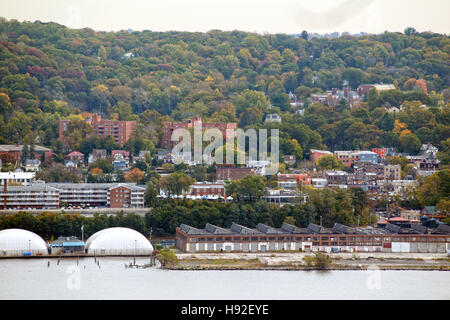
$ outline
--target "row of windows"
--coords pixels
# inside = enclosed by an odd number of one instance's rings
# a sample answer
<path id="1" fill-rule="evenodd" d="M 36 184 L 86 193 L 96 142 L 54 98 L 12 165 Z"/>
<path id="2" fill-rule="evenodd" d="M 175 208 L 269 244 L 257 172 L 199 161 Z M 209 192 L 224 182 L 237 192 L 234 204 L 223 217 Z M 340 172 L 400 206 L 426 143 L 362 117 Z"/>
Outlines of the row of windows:
<path id="1" fill-rule="evenodd" d="M 208 237 L 190 238 L 190 242 L 210 242 L 233 241 L 243 242 L 250 241 L 302 241 L 318 243 L 322 242 L 322 245 L 327 245 L 329 242 L 337 244 L 337 243 L 344 244 L 348 241 L 347 245 L 361 245 L 374 243 L 377 244 L 381 244 L 383 238 L 378 236 L 358 237 L 303 237 L 287 236 L 285 237 L 281 236 L 277 237 L 273 236 L 265 237 L 266 236 L 250 237 L 232 237 Z M 424 242 L 428 241 L 433 242 L 450 242 L 450 238 L 440 237 L 431 238 L 425 237 L 385 237 L 383 241 L 388 242 L 411 242 Z"/>

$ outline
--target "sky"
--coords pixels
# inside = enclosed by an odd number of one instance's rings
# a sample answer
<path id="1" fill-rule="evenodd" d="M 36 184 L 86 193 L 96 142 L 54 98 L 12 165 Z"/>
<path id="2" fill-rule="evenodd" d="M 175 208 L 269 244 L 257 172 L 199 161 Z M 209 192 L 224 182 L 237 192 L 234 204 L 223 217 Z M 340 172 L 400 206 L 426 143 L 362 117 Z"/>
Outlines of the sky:
<path id="1" fill-rule="evenodd" d="M 313 33 L 349 32 L 354 33 L 364 32 L 371 33 L 380 33 L 386 31 L 403 32 L 406 27 L 413 26 L 418 32 L 427 31 L 450 34 L 450 0 L 444 0 L 235 0 L 106 0 L 0 0 L 0 15 L 8 20 L 54 22 L 73 28 L 91 28 L 97 31 L 115 31 L 127 29 L 136 30 L 206 32 L 213 29 L 228 31 L 236 30 L 263 33 L 275 33 L 298 34 L 304 30 Z"/>

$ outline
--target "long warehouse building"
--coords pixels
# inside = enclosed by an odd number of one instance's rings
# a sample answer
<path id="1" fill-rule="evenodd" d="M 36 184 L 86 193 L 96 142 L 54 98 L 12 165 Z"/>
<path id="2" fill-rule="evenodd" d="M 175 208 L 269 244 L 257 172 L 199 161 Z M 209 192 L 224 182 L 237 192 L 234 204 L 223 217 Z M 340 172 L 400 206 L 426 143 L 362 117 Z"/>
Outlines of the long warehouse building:
<path id="1" fill-rule="evenodd" d="M 363 228 L 350 227 L 336 223 L 331 229 L 310 223 L 307 228 L 300 228 L 283 222 L 282 228 L 276 228 L 260 223 L 254 228 L 250 228 L 234 223 L 228 228 L 223 228 L 208 223 L 203 230 L 182 223 L 176 230 L 176 242 L 177 248 L 185 252 L 193 253 L 200 252 L 281 252 L 315 251 L 332 252 L 395 252 L 444 253 L 450 249 L 450 226 L 442 225 L 435 229 L 431 229 L 418 225 L 411 225 L 411 228 L 402 228 L 393 224 L 389 224 L 384 228 L 367 227 Z"/>

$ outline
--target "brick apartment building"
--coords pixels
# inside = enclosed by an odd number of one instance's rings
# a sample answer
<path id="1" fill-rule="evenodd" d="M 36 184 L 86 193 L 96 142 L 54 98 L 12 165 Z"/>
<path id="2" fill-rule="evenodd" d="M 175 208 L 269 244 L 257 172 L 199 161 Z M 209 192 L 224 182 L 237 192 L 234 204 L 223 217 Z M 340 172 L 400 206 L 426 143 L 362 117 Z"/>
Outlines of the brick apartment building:
<path id="1" fill-rule="evenodd" d="M 329 155 L 333 155 L 334 154 L 329 151 L 313 149 L 310 149 L 310 151 L 309 156 L 311 161 L 316 162 L 318 161 L 320 157 Z"/>
<path id="2" fill-rule="evenodd" d="M 222 181 L 229 180 L 231 181 L 236 180 L 240 180 L 249 175 L 255 175 L 254 169 L 252 168 L 240 168 L 224 166 L 225 167 L 217 167 L 216 170 L 216 180 L 218 181 Z"/>
<path id="3" fill-rule="evenodd" d="M 161 148 L 167 149 L 172 147 L 171 137 L 174 130 L 183 128 L 186 129 L 197 127 L 203 130 L 215 128 L 219 129 L 223 135 L 224 139 L 226 138 L 226 132 L 229 128 L 234 130 L 237 129 L 237 123 L 222 123 L 202 122 L 202 119 L 199 117 L 195 117 L 184 122 L 164 122 L 164 134 L 161 140 Z"/>
<path id="4" fill-rule="evenodd" d="M 225 197 L 225 188 L 223 183 L 215 183 L 197 182 L 196 184 L 192 185 L 192 195 L 197 196 L 220 196 Z"/>
<path id="5" fill-rule="evenodd" d="M 105 137 L 110 135 L 114 137 L 115 141 L 121 145 L 125 144 L 131 137 L 136 128 L 136 121 L 129 121 L 107 120 L 102 119 L 100 115 L 94 113 L 92 116 L 85 119 L 85 121 L 91 125 L 95 134 L 99 136 L 105 136 Z M 58 124 L 59 126 L 59 139 L 64 141 L 64 133 L 68 128 L 68 126 L 71 120 L 59 120 Z"/>

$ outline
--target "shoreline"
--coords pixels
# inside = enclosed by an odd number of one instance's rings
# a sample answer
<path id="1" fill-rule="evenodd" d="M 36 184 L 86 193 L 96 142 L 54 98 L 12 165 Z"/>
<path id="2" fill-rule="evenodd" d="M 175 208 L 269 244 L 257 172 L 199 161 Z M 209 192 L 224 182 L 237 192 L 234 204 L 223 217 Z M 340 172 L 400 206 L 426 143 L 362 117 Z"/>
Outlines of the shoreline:
<path id="1" fill-rule="evenodd" d="M 248 268 L 244 267 L 228 267 L 220 266 L 216 267 L 204 266 L 175 266 L 171 267 L 167 266 L 162 267 L 160 269 L 178 271 L 245 271 L 243 270 L 252 271 L 324 271 L 322 272 L 331 271 L 372 271 L 376 270 L 383 271 L 450 271 L 450 266 L 396 266 L 383 265 L 369 268 L 369 266 L 354 267 L 332 266 L 325 269 L 314 267 L 289 267 L 285 266 L 275 267 L 263 267 L 259 268 L 251 267 Z"/>
<path id="2" fill-rule="evenodd" d="M 303 253 L 253 254 L 249 253 L 213 254 L 204 253 L 198 254 L 192 254 L 180 253 L 176 254 L 178 259 L 178 264 L 170 266 L 162 266 L 163 269 L 172 270 L 272 270 L 295 271 L 327 271 L 338 270 L 342 271 L 351 270 L 418 270 L 441 271 L 450 271 L 450 258 L 447 254 L 389 253 L 367 253 L 350 253 L 330 254 L 331 261 L 329 265 L 324 268 L 306 263 L 305 257 L 310 257 L 314 255 L 313 253 Z"/>

